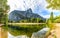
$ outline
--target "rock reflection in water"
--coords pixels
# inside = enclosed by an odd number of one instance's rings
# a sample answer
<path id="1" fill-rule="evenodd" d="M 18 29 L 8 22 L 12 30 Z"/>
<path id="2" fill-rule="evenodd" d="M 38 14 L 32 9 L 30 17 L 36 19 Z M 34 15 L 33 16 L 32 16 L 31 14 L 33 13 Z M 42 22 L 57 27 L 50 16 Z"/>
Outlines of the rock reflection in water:
<path id="1" fill-rule="evenodd" d="M 43 29 L 35 33 L 33 33 L 31 38 L 44 38 L 46 34 L 49 30 L 49 28 L 43 28 Z"/>

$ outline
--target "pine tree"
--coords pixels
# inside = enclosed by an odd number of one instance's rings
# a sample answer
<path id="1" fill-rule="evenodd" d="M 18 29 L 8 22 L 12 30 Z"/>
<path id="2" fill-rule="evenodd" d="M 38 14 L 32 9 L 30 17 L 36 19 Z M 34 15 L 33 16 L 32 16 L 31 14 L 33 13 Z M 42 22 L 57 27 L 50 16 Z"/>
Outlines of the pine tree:
<path id="1" fill-rule="evenodd" d="M 50 20 L 53 24 L 54 17 L 53 16 L 53 12 L 51 12 L 50 16 Z"/>

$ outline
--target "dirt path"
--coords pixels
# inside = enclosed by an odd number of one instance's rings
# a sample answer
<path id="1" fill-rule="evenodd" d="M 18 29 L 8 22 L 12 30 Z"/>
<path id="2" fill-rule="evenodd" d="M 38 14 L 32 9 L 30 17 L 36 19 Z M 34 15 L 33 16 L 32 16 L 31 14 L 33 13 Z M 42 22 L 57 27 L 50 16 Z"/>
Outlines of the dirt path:
<path id="1" fill-rule="evenodd" d="M 58 38 L 60 38 L 60 24 L 56 24 L 57 28 L 55 30 L 56 32 L 55 33 L 57 37 Z"/>
<path id="2" fill-rule="evenodd" d="M 56 33 L 55 33 L 57 37 L 58 38 L 60 38 L 60 28 L 59 26 L 56 30 Z"/>
<path id="3" fill-rule="evenodd" d="M 55 28 L 54 33 L 51 34 L 55 34 L 57 38 L 60 38 L 60 24 L 55 24 L 56 26 L 56 30 Z M 54 38 L 53 35 L 51 35 L 47 38 Z"/>

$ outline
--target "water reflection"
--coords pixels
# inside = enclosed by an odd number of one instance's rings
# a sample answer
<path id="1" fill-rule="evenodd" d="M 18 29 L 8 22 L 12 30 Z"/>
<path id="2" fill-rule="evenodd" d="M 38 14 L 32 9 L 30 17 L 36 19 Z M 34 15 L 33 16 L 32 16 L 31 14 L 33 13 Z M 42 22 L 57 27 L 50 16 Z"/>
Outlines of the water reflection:
<path id="1" fill-rule="evenodd" d="M 8 34 L 8 38 L 30 38 L 28 36 L 24 35 L 14 36 L 9 33 Z"/>
<path id="2" fill-rule="evenodd" d="M 2 34 L 0 35 L 1 38 L 33 38 L 37 36 L 34 36 L 34 34 L 37 35 L 37 32 L 39 34 L 39 33 L 41 34 L 40 32 L 42 28 L 45 28 L 46 27 L 46 25 L 29 25 L 29 26 L 23 26 L 22 28 L 21 26 L 10 26 L 10 25 L 8 25 L 8 28 L 7 28 L 8 30 L 6 30 L 5 28 L 0 27 L 1 30 L 0 31 L 1 33 L 0 34 Z M 4 27 L 5 27 L 5 26 Z M 43 31 L 44 32 L 44 31 Z M 46 31 L 45 32 L 46 32 Z M 44 34 L 43 34 L 44 35 Z M 4 37 L 3 37 L 4 36 Z M 33 36 L 34 36 L 34 37 Z"/>
<path id="3" fill-rule="evenodd" d="M 39 31 L 32 34 L 31 38 L 45 38 L 46 36 L 45 37 L 46 33 L 51 29 L 47 28 L 44 28 L 40 30 Z"/>

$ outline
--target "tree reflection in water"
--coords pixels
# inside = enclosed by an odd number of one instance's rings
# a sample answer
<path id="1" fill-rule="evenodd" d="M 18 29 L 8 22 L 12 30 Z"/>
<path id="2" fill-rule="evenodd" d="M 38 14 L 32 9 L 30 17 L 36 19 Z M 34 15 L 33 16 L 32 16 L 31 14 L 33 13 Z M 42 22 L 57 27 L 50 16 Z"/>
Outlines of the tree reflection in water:
<path id="1" fill-rule="evenodd" d="M 26 26 L 24 25 L 24 26 L 22 25 L 18 27 L 18 26 L 10 26 L 8 25 L 8 30 L 6 30 L 5 28 L 4 29 L 1 27 L 2 30 L 1 33 L 2 33 L 2 36 L 0 37 L 5 38 L 6 37 L 6 38 L 31 38 L 32 35 L 33 33 L 36 33 L 41 30 L 42 28 L 45 28 L 46 26 L 45 24 L 44 25 L 28 25 L 28 26 Z M 4 26 L 5 27 L 5 26 Z M 4 36 L 4 37 L 3 37 Z"/>

